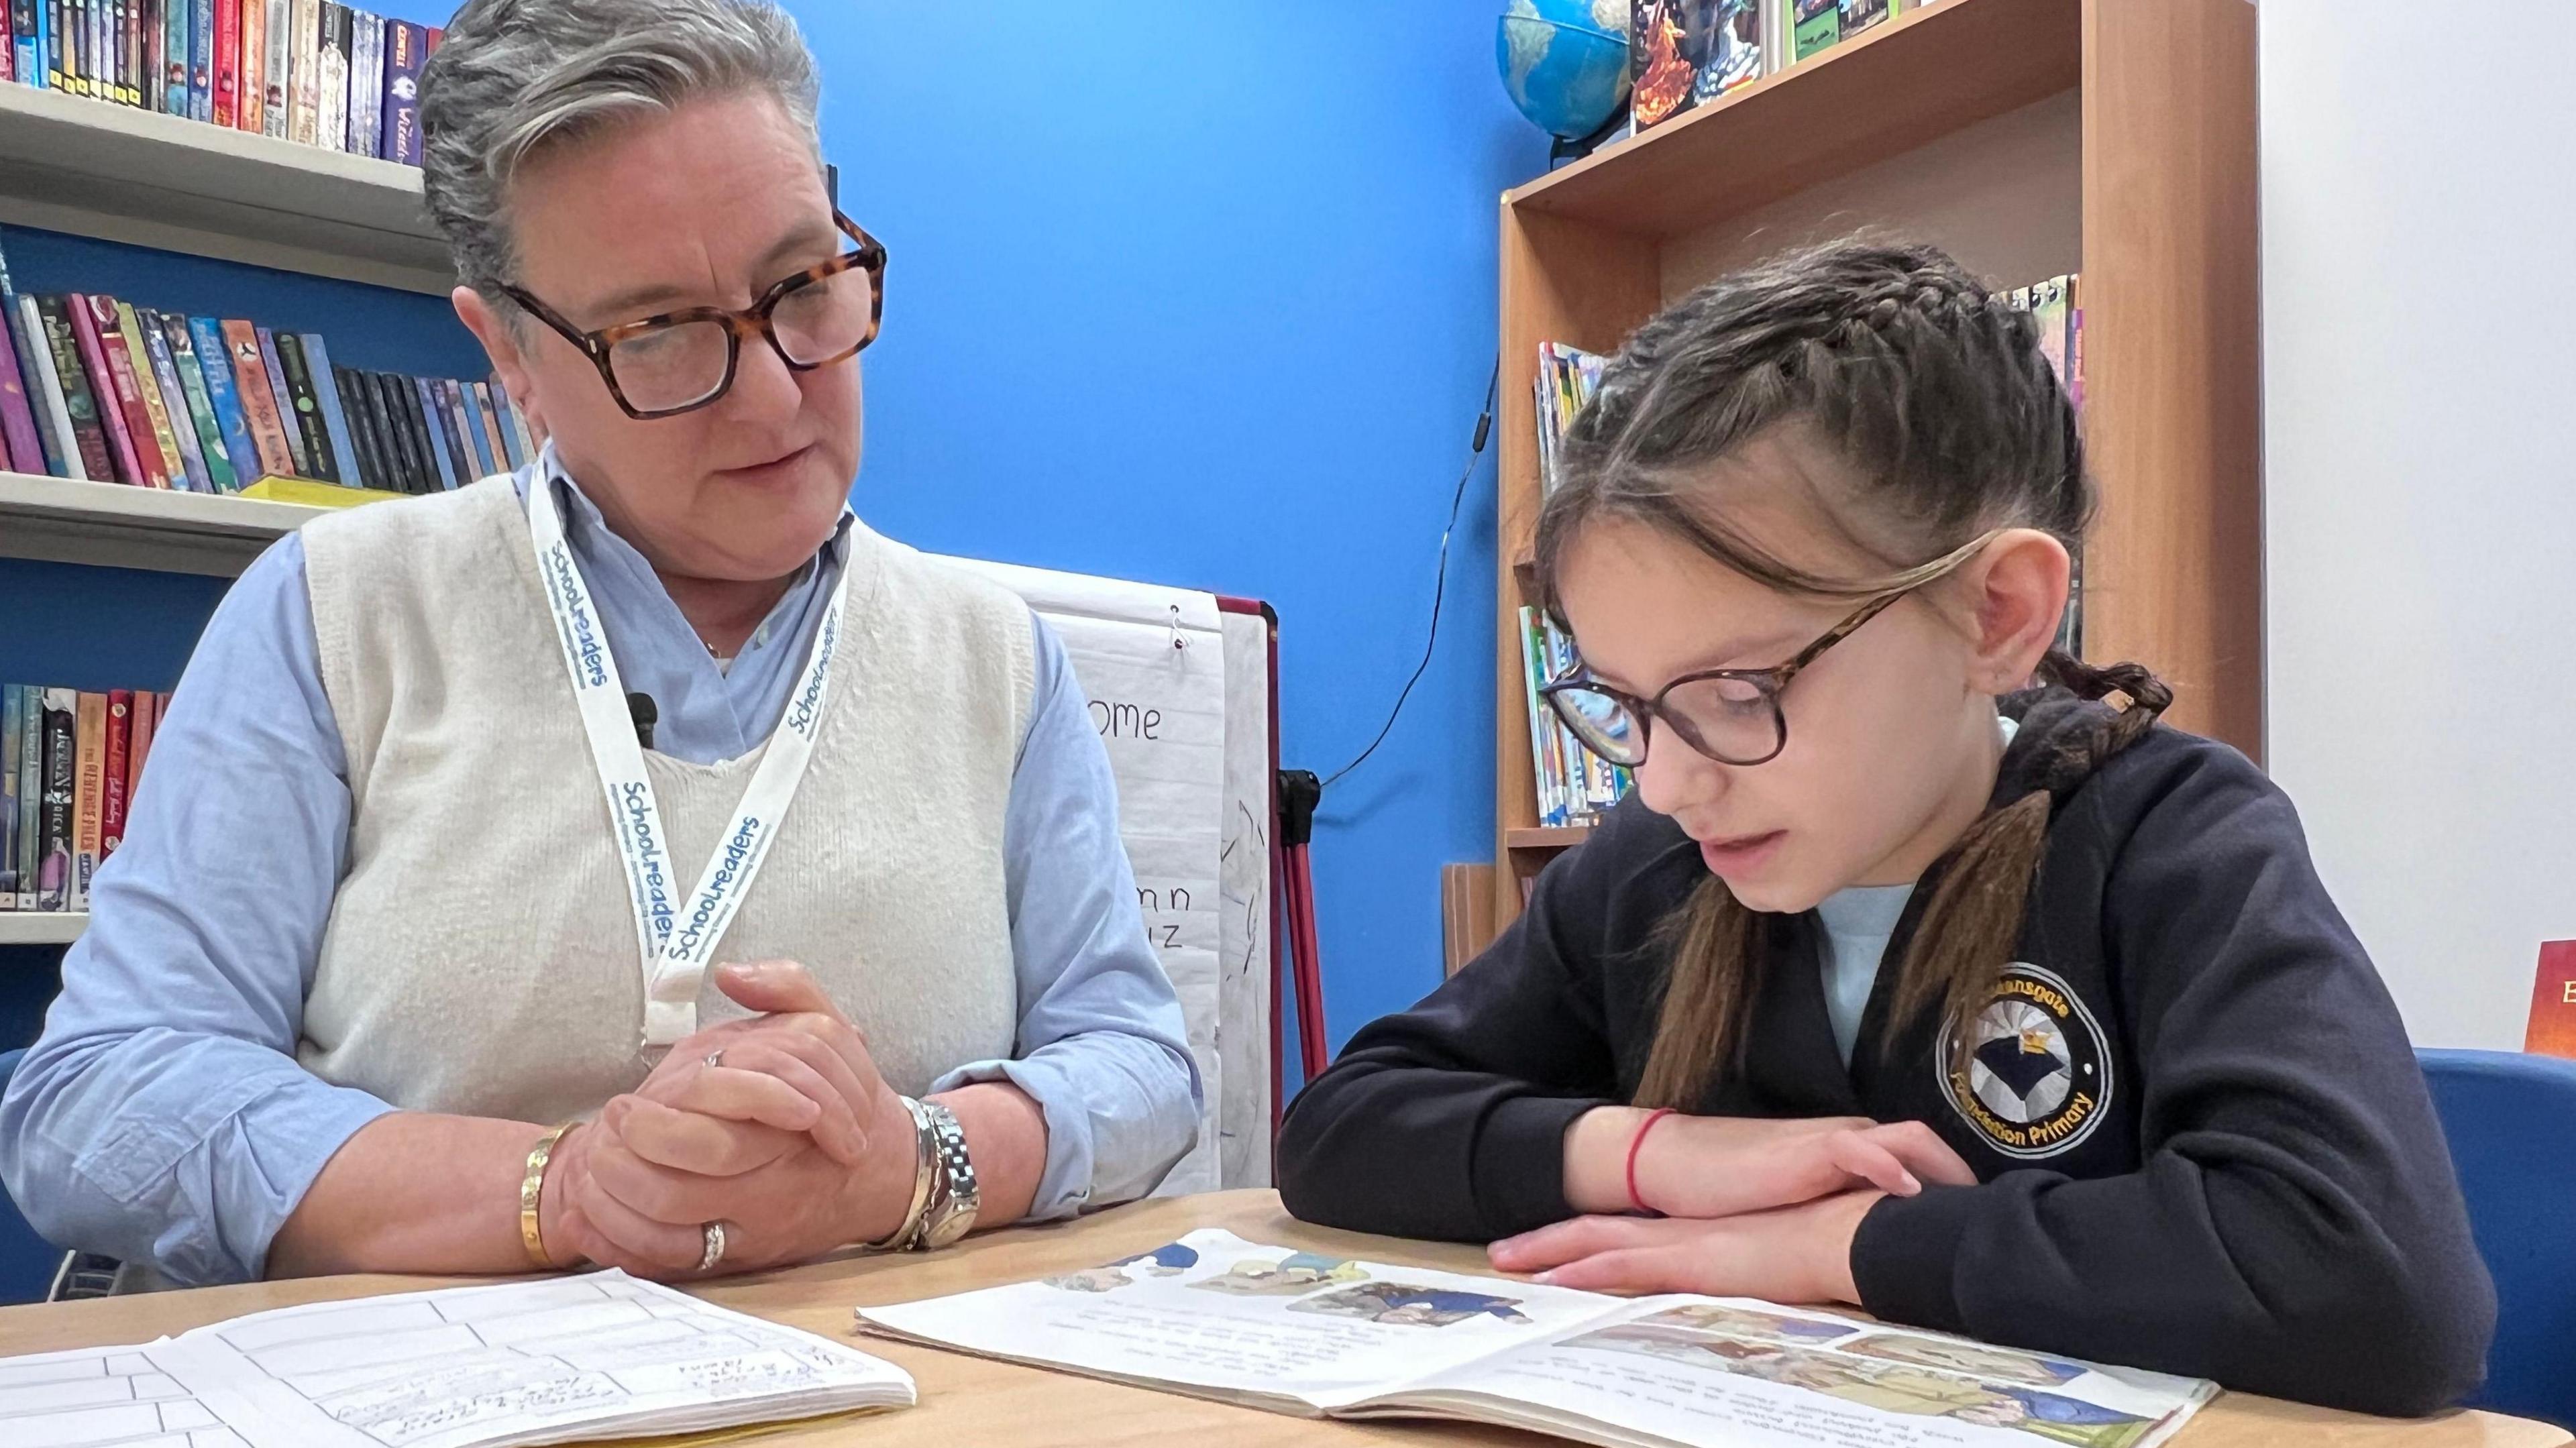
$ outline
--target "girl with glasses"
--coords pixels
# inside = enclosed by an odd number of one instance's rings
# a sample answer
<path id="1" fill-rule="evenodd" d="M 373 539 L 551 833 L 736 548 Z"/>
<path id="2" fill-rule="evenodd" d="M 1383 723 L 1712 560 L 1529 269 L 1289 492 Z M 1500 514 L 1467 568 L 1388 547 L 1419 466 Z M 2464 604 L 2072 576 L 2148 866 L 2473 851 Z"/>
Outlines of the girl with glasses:
<path id="1" fill-rule="evenodd" d="M 1483 957 L 1413 1010 L 1368 1026 L 1294 1105 L 1278 1148 L 1282 1194 L 1302 1218 L 1369 1231 L 1491 1242 L 1494 1265 L 1578 1288 L 1837 1301 L 1916 1325 L 2371 1412 L 2430 1412 L 2476 1385 L 2495 1304 L 2405 1031 L 2371 964 L 2319 882 L 2288 799 L 2235 750 L 2156 724 L 2169 690 L 2140 666 L 2091 667 L 2052 647 L 2094 497 L 2072 411 L 2027 318 L 1933 248 L 1846 243 L 1794 255 L 1703 288 L 1645 325 L 1607 367 L 1538 526 L 1543 602 L 1575 638 L 1582 662 L 1545 696 L 1588 749 L 1637 771 L 1637 795 L 1542 875 L 1528 911 Z"/>

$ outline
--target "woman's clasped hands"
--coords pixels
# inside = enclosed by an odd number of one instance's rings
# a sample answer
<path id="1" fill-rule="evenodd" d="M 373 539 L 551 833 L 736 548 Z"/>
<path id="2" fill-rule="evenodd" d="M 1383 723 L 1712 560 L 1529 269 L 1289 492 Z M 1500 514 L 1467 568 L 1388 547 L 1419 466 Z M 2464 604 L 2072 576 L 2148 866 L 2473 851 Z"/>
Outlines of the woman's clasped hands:
<path id="1" fill-rule="evenodd" d="M 912 1114 L 879 1074 L 864 1038 L 801 966 L 786 961 L 718 967 L 718 986 L 730 999 L 760 1014 L 710 1027 L 679 1042 L 635 1090 L 611 1099 L 597 1118 L 568 1132 L 547 1167 L 539 1223 L 548 1254 L 561 1267 L 588 1261 L 659 1279 L 753 1270 L 892 1235 L 908 1216 L 919 1162 Z"/>

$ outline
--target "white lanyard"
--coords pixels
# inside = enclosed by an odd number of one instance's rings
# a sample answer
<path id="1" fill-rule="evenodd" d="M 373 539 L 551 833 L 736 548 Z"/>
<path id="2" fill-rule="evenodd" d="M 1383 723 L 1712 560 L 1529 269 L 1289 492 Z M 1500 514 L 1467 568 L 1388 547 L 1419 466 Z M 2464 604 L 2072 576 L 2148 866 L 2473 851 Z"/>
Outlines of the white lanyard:
<path id="1" fill-rule="evenodd" d="M 833 590 L 798 685 L 740 802 L 737 815 L 679 911 L 673 904 L 664 830 L 620 676 L 602 634 L 594 603 L 566 541 L 546 468 L 534 471 L 526 495 L 534 555 L 630 883 L 646 1002 L 644 1046 L 667 1049 L 696 1030 L 696 1002 L 705 969 L 760 866 L 811 759 L 837 648 L 849 575 L 845 567 Z"/>

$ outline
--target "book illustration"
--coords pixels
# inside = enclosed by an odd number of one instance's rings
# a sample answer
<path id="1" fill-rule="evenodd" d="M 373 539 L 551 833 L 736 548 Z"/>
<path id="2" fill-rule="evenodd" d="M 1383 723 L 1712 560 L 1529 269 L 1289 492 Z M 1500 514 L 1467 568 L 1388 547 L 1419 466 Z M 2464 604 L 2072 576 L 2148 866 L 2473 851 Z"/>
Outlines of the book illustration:
<path id="1" fill-rule="evenodd" d="M 1876 1334 L 1838 1345 L 1845 1351 L 1885 1360 L 1998 1379 L 2043 1388 L 2057 1388 L 2080 1377 L 2088 1370 L 2082 1365 L 2027 1352 L 1950 1339 L 1899 1334 Z"/>
<path id="2" fill-rule="evenodd" d="M 1632 64 L 1637 72 L 1631 96 L 1636 128 L 1641 131 L 1667 120 L 1690 105 L 1697 72 L 1684 50 L 1687 32 L 1681 7 L 1685 0 L 1640 0 L 1633 13 Z"/>
<path id="3" fill-rule="evenodd" d="M 1356 1262 L 1299 1251 L 1277 1259 L 1252 1258 L 1235 1261 L 1225 1274 L 1189 1284 L 1198 1290 L 1257 1297 L 1302 1296 L 1330 1286 L 1368 1281 L 1368 1271 Z"/>
<path id="4" fill-rule="evenodd" d="M 2015 1429 L 2079 1448 L 2132 1448 L 2158 1425 L 2155 1420 L 2086 1400 L 2018 1385 L 1992 1384 L 1971 1376 L 1906 1363 L 1863 1359 L 1833 1351 L 1727 1338 L 1679 1335 L 1668 1329 L 1642 1333 L 1632 1324 L 1578 1336 L 1562 1344 L 1565 1348 L 1638 1354 L 1702 1371 L 1715 1371 L 1815 1393 L 1878 1412 L 1904 1416 L 1945 1417 L 1981 1427 Z"/>
<path id="5" fill-rule="evenodd" d="M 1162 1277 L 1176 1276 L 1199 1264 L 1196 1250 L 1184 1244 L 1173 1243 L 1101 1266 L 1043 1279 L 1043 1284 L 1059 1290 L 1097 1294 L 1116 1290 L 1137 1280 L 1124 1269 L 1140 1266 L 1148 1275 Z"/>
<path id="6" fill-rule="evenodd" d="M 1685 30 L 1689 56 L 1695 68 L 1692 97 L 1694 104 L 1706 102 L 1762 76 L 1765 70 L 1761 7 L 1756 0 L 1689 0 L 1693 9 Z"/>
<path id="7" fill-rule="evenodd" d="M 1794 59 L 1803 61 L 1834 46 L 1840 39 L 1840 9 L 1838 0 L 1794 0 L 1794 23 L 1792 44 Z"/>
<path id="8" fill-rule="evenodd" d="M 1633 1329 L 1670 1330 L 1686 1333 L 1709 1334 L 1791 1345 L 1807 1345 L 1833 1342 L 1863 1330 L 1860 1324 L 1832 1317 L 1803 1317 L 1751 1310 L 1714 1303 L 1692 1303 L 1670 1308 L 1641 1319 L 1629 1326 Z"/>
<path id="9" fill-rule="evenodd" d="M 1528 1325 L 1530 1317 L 1519 1310 L 1520 1299 L 1492 1294 L 1422 1286 L 1403 1282 L 1384 1282 L 1356 1286 L 1290 1303 L 1289 1311 L 1359 1319 L 1385 1325 L 1444 1327 L 1486 1316 L 1502 1322 Z"/>

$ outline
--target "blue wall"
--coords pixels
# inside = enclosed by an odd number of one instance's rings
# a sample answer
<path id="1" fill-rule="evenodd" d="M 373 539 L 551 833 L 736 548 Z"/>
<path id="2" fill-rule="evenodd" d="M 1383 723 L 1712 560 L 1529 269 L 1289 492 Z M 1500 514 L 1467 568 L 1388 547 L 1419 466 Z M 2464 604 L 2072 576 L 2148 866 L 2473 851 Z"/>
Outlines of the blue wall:
<path id="1" fill-rule="evenodd" d="M 890 248 L 886 333 L 868 355 L 868 446 L 855 503 L 884 532 L 932 549 L 1260 596 L 1282 616 L 1283 755 L 1290 765 L 1330 773 L 1365 746 L 1421 652 L 1437 540 L 1495 356 L 1497 195 L 1545 166 L 1545 140 L 1509 107 L 1493 68 L 1496 0 L 1316 0 L 1259 6 L 1166 0 L 1104 8 L 1014 0 L 970 6 L 865 4 L 792 2 L 823 65 L 826 154 L 841 168 L 843 207 Z M 1440 977 L 1439 865 L 1492 855 L 1492 463 L 1490 450 L 1468 495 L 1439 653 L 1386 746 L 1326 799 L 1313 847 L 1332 1042 L 1431 989 Z"/>
<path id="2" fill-rule="evenodd" d="M 1493 0 L 1322 0 L 1256 7 L 1161 0 L 1121 7 L 1116 25 L 1082 18 L 1084 7 L 1016 0 L 967 7 L 795 2 L 826 75 L 825 137 L 847 210 L 889 244 L 887 332 L 867 357 L 869 445 L 855 500 L 875 526 L 924 548 L 1257 595 L 1282 615 L 1283 745 L 1288 763 L 1329 773 L 1366 744 L 1419 655 L 1431 594 L 1434 549 L 1495 352 L 1496 195 L 1544 165 L 1544 140 L 1507 106 L 1492 68 Z M 1439 979 L 1438 866 L 1491 853 L 1492 454 L 1467 495 L 1439 654 L 1386 746 L 1326 800 L 1314 848 L 1333 1043 Z M 443 301 L 10 228 L 0 232 L 20 291 L 100 290 L 152 305 L 324 332 L 344 365 L 475 376 L 483 361 Z M 168 687 L 221 590 L 217 580 L 0 561 L 0 678 L 84 687 Z M 0 949 L 0 1047 L 29 1038 L 59 952 Z"/>

